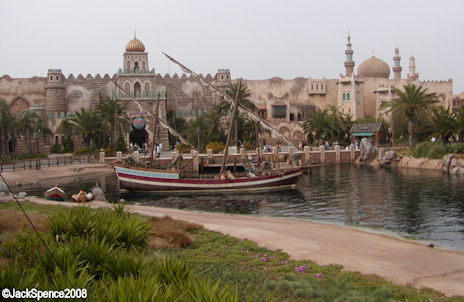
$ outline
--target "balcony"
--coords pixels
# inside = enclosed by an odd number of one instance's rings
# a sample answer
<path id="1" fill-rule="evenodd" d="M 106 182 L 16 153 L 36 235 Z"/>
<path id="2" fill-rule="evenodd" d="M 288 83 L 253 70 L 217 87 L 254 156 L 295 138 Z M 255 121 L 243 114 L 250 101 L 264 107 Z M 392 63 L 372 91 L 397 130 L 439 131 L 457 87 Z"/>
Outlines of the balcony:
<path id="1" fill-rule="evenodd" d="M 118 70 L 118 74 L 131 75 L 156 75 L 155 70 L 153 67 L 151 71 L 147 70 L 143 70 L 139 69 L 140 70 L 135 71 L 132 69 L 124 69 L 119 68 Z"/>

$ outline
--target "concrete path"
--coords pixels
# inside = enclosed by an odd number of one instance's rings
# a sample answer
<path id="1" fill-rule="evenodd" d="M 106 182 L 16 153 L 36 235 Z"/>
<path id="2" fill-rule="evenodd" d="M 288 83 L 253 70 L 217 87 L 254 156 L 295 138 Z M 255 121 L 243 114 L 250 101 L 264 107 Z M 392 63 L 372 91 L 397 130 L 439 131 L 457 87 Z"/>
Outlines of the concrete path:
<path id="1" fill-rule="evenodd" d="M 404 285 L 409 283 L 418 288 L 429 287 L 442 292 L 449 296 L 456 295 L 464 295 L 464 253 L 433 248 L 381 234 L 376 234 L 348 227 L 330 225 L 290 219 L 282 219 L 257 216 L 200 212 L 144 206 L 129 205 L 133 212 L 149 216 L 168 216 L 202 225 L 207 229 L 220 232 L 242 239 L 249 239 L 264 247 L 271 249 L 280 249 L 289 254 L 292 259 L 299 260 L 309 259 L 321 265 L 332 264 L 338 264 L 343 265 L 345 270 L 356 271 L 366 274 L 376 274 L 395 283 Z M 54 204 L 72 206 L 76 204 L 48 201 L 44 199 L 30 197 L 30 201 L 43 204 Z M 112 205 L 104 202 L 94 201 L 89 204 L 93 207 L 109 207 Z"/>

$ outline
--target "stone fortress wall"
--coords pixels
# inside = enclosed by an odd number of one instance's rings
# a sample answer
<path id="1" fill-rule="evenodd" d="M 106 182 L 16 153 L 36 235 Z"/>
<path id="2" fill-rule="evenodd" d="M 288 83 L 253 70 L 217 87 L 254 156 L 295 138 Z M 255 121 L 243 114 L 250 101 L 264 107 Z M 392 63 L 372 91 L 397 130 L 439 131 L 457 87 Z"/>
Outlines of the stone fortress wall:
<path id="1" fill-rule="evenodd" d="M 60 138 L 57 129 L 62 119 L 83 108 L 88 109 L 109 97 L 121 97 L 120 92 L 114 82 L 129 89 L 134 94 L 134 82 L 141 82 L 142 95 L 135 96 L 143 107 L 154 113 L 158 94 L 163 96 L 160 99 L 160 117 L 166 120 L 166 112 L 173 109 L 177 116 L 189 119 L 210 109 L 219 102 L 220 96 L 215 92 L 190 76 L 176 74 L 163 76 L 149 69 L 148 56 L 142 43 L 135 38 L 128 43 L 124 57 L 123 68 L 113 75 L 73 75 L 65 76 L 60 69 L 50 69 L 45 77 L 19 78 L 14 79 L 6 75 L 0 77 L 0 98 L 5 99 L 15 114 L 24 110 L 36 110 L 45 116 L 56 138 Z M 396 97 L 392 90 L 410 84 L 420 85 L 435 93 L 443 106 L 452 106 L 458 96 L 453 95 L 452 80 L 442 81 L 420 81 L 419 76 L 415 71 L 415 62 L 413 56 L 409 60 L 409 71 L 406 77 L 401 77 L 399 50 L 395 49 L 394 79 L 390 78 L 390 68 L 387 63 L 373 56 L 361 63 L 355 76 L 354 71 L 353 50 L 348 36 L 345 67 L 346 72 L 337 79 L 318 79 L 298 77 L 294 79 L 283 79 L 278 77 L 262 80 L 243 80 L 251 93 L 250 99 L 257 105 L 259 115 L 272 123 L 279 131 L 292 139 L 296 143 L 304 140 L 303 124 L 317 107 L 323 110 L 335 105 L 344 113 L 352 114 L 354 119 L 380 116 L 379 104 Z M 229 69 L 219 69 L 214 77 L 210 74 L 201 77 L 223 89 L 227 89 L 232 81 Z M 137 105 L 124 94 L 121 100 L 128 105 L 128 115 L 138 111 Z M 143 71 L 132 71 L 126 67 L 133 67 L 135 58 L 142 61 Z M 156 138 L 166 146 L 168 142 L 166 129 L 160 129 L 160 137 Z M 147 131 L 151 143 L 153 126 L 151 119 L 147 118 Z M 278 143 L 276 138 L 267 138 L 267 142 Z M 144 88 L 150 91 L 147 95 L 143 95 Z"/>

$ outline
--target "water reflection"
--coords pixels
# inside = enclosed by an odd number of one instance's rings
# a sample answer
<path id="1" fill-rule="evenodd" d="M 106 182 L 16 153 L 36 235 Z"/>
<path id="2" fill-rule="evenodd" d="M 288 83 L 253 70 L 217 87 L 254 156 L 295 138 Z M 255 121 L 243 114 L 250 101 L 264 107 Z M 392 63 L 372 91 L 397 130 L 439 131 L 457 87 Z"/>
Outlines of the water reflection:
<path id="1" fill-rule="evenodd" d="M 187 195 L 160 196 L 148 193 L 118 193 L 116 177 L 112 175 L 98 180 L 102 181 L 108 200 L 117 200 L 123 198 L 130 203 L 172 208 L 258 215 L 288 217 L 364 227 L 387 231 L 444 246 L 464 250 L 464 177 L 450 177 L 436 171 L 409 169 L 400 170 L 376 169 L 369 167 L 356 168 L 349 165 L 315 167 L 310 174 L 303 175 L 298 184 L 298 189 L 271 193 L 191 196 Z M 78 179 L 64 188 L 68 193 L 94 185 L 95 179 Z M 44 193 L 37 191 L 38 196 Z"/>

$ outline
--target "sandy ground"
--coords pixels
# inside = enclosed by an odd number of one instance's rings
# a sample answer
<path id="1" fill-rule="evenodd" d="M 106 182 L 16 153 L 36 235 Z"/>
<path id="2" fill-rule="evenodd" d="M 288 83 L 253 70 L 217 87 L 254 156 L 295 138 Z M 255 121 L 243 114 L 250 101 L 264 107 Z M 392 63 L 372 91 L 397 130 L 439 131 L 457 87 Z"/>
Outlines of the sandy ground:
<path id="1" fill-rule="evenodd" d="M 72 180 L 73 177 L 91 175 L 93 176 L 109 174 L 114 172 L 113 168 L 107 164 L 102 164 L 95 163 L 91 164 L 76 164 L 64 166 L 44 167 L 37 169 L 10 171 L 1 172 L 9 186 L 25 186 L 43 184 L 46 188 L 50 185 L 61 184 L 66 183 L 67 180 Z M 83 168 L 79 171 L 74 170 L 78 167 Z"/>
<path id="2" fill-rule="evenodd" d="M 464 295 L 464 253 L 433 248 L 417 243 L 353 228 L 316 223 L 291 219 L 283 219 L 258 216 L 213 213 L 179 210 L 146 206 L 128 205 L 133 212 L 149 216 L 163 216 L 167 215 L 173 218 L 188 221 L 199 224 L 210 230 L 216 231 L 242 239 L 249 239 L 264 247 L 271 249 L 280 249 L 289 254 L 292 259 L 301 260 L 308 259 L 322 265 L 331 264 L 339 264 L 344 266 L 345 270 L 356 271 L 366 274 L 376 274 L 399 285 L 411 284 L 417 288 L 428 287 L 438 290 L 449 296 L 456 295 Z M 49 201 L 41 198 L 29 197 L 30 201 L 42 204 L 53 204 L 69 206 L 76 205 L 72 203 Z M 93 207 L 111 207 L 109 203 L 94 201 L 89 204 Z"/>

